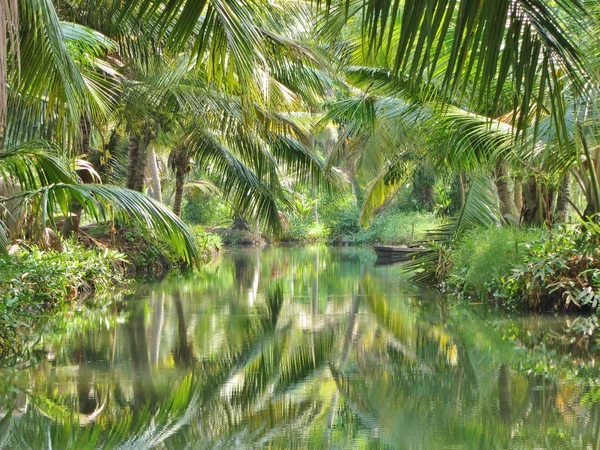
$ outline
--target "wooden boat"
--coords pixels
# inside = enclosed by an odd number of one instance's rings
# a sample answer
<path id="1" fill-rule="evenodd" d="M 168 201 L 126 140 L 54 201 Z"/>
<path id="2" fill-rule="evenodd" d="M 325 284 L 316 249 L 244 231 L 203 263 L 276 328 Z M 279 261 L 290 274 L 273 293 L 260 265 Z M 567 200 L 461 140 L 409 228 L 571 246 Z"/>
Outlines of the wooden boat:
<path id="1" fill-rule="evenodd" d="M 379 264 L 386 264 L 403 261 L 407 261 L 413 259 L 411 258 L 424 249 L 418 246 L 393 246 L 375 245 L 373 248 L 378 256 L 376 263 Z"/>

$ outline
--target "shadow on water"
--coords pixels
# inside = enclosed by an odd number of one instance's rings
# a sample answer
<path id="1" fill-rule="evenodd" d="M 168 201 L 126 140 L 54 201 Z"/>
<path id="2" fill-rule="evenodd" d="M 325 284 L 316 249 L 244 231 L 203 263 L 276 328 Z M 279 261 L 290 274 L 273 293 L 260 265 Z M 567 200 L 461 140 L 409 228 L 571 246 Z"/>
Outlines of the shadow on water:
<path id="1" fill-rule="evenodd" d="M 594 318 L 537 317 L 508 317 L 483 309 L 476 309 L 408 283 L 395 266 L 374 266 L 374 257 L 368 249 L 333 249 L 317 247 L 304 249 L 239 250 L 225 255 L 220 263 L 190 277 L 178 276 L 154 285 L 142 286 L 118 306 L 127 318 L 109 326 L 85 325 L 39 344 L 45 359 L 28 369 L 4 369 L 0 399 L 0 448 L 261 448 L 481 448 L 598 448 L 600 411 Z"/>

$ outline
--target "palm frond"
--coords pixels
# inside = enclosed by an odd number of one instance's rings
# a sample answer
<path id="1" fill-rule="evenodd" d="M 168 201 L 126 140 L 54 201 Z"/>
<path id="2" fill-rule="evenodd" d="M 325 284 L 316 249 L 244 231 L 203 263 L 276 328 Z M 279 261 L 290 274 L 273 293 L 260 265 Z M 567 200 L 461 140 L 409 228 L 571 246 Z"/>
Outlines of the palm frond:
<path id="1" fill-rule="evenodd" d="M 49 111 L 60 111 L 61 115 L 69 116 L 71 124 L 78 124 L 80 115 L 90 109 L 87 100 L 85 82 L 70 52 L 63 28 L 53 4 L 51 0 L 24 0 L 19 2 L 20 27 L 19 31 L 20 39 L 19 58 L 30 63 L 20 65 L 20 70 L 12 70 L 10 79 L 11 89 L 26 95 L 33 101 L 40 99 L 46 99 Z"/>
<path id="2" fill-rule="evenodd" d="M 459 236 L 467 230 L 477 227 L 501 226 L 503 222 L 502 216 L 499 207 L 499 202 L 494 183 L 489 176 L 482 174 L 477 174 L 474 177 L 470 187 L 467 192 L 465 198 L 465 203 L 463 207 L 456 218 L 437 228 L 426 233 L 426 239 L 432 241 L 440 243 L 449 244 L 456 240 Z"/>
<path id="3" fill-rule="evenodd" d="M 42 186 L 55 183 L 73 183 L 76 178 L 63 159 L 59 157 L 58 149 L 50 143 L 39 141 L 33 141 L 23 145 L 9 148 L 0 151 L 0 176 L 6 183 L 18 185 L 21 189 L 26 190 L 36 189 Z"/>
<path id="4" fill-rule="evenodd" d="M 575 29 L 585 34 L 584 23 L 589 18 L 580 0 L 559 0 L 551 5 L 544 0 L 436 0 L 425 2 L 421 0 L 389 1 L 361 0 L 338 2 L 328 0 L 317 5 L 329 12 L 327 24 L 339 30 L 340 24 L 361 16 L 362 38 L 368 50 L 365 58 L 373 60 L 382 52 L 384 60 L 391 56 L 390 65 L 394 76 L 400 74 L 412 83 L 416 92 L 420 94 L 422 85 L 436 78 L 441 79 L 442 97 L 446 98 L 456 91 L 467 103 L 495 111 L 500 107 L 506 86 L 512 86 L 517 92 L 508 100 L 512 110 L 516 111 L 515 120 L 518 129 L 522 130 L 545 106 L 542 100 L 546 95 L 555 100 L 560 99 L 564 86 L 559 80 L 559 73 L 565 74 L 576 92 L 583 93 L 589 72 L 583 56 L 570 31 Z M 537 96 L 538 102 L 531 102 Z"/>
<path id="5" fill-rule="evenodd" d="M 406 179 L 408 175 L 408 168 L 403 162 L 391 162 L 383 167 L 377 175 L 367 186 L 364 195 L 364 200 L 361 207 L 359 219 L 362 226 L 368 227 L 374 218 L 376 210 L 381 207 L 390 196 L 399 189 Z"/>
<path id="6" fill-rule="evenodd" d="M 157 238 L 164 239 L 171 243 L 183 260 L 191 264 L 200 263 L 200 258 L 195 245 L 193 235 L 186 225 L 166 207 L 147 196 L 138 192 L 115 186 L 96 184 L 70 184 L 59 183 L 41 187 L 39 189 L 18 193 L 17 198 L 38 198 L 37 212 L 41 217 L 43 227 L 48 222 L 52 224 L 56 215 L 60 212 L 65 215 L 69 212 L 70 206 L 73 199 L 83 206 L 86 212 L 99 221 L 112 219 L 116 217 L 125 222 L 139 225 L 154 234 Z"/>
<path id="7" fill-rule="evenodd" d="M 7 248 L 9 244 L 8 233 L 8 229 L 6 225 L 2 219 L 0 217 L 0 256 L 4 257 L 8 256 L 8 253 Z"/>
<path id="8" fill-rule="evenodd" d="M 447 223 L 426 232 L 421 239 L 423 245 L 429 246 L 428 249 L 418 254 L 416 258 L 402 267 L 404 272 L 417 272 L 412 276 L 413 281 L 431 284 L 438 281 L 438 271 L 445 255 L 460 236 L 467 230 L 479 227 L 501 226 L 503 221 L 499 207 L 499 202 L 493 181 L 487 175 L 477 174 L 474 178 L 465 198 L 465 203 L 458 216 Z"/>
<path id="9" fill-rule="evenodd" d="M 188 138 L 190 149 L 190 153 L 200 167 L 220 177 L 222 189 L 226 198 L 230 201 L 239 214 L 253 217 L 275 233 L 279 233 L 282 228 L 277 206 L 277 199 L 279 195 L 279 187 L 270 185 L 263 181 L 225 146 L 221 143 L 217 137 L 204 130 L 199 129 L 193 132 Z"/>

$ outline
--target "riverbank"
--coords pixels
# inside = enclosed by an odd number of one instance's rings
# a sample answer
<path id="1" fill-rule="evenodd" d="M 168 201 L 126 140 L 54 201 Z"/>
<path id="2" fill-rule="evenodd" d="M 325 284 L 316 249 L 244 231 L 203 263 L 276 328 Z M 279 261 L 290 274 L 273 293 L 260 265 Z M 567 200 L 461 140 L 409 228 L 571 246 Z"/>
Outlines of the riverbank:
<path id="1" fill-rule="evenodd" d="M 354 209 L 348 209 L 335 215 L 325 216 L 316 222 L 312 217 L 296 219 L 286 224 L 283 234 L 278 241 L 285 244 L 309 244 L 322 243 L 332 245 L 338 245 L 360 246 L 376 244 L 393 245 L 402 245 L 410 243 L 425 232 L 441 224 L 441 220 L 432 213 L 420 212 L 393 212 L 378 216 L 367 229 L 358 225 L 358 211 Z"/>
<path id="2" fill-rule="evenodd" d="M 0 359 L 25 351 L 27 346 L 36 336 L 47 330 L 61 313 L 89 308 L 103 308 L 111 298 L 110 293 L 116 288 L 122 289 L 136 279 L 160 278 L 170 270 L 186 268 L 186 264 L 177 256 L 176 252 L 163 242 L 149 239 L 138 231 L 132 229 L 110 230 L 105 226 L 90 227 L 76 238 L 62 242 L 62 251 L 43 249 L 31 243 L 21 242 L 11 247 L 11 257 L 4 259 L 0 258 Z M 204 231 L 200 226 L 193 229 L 197 247 L 205 262 L 209 262 L 220 247 L 220 239 Z"/>
<path id="3" fill-rule="evenodd" d="M 580 225 L 561 225 L 550 230 L 535 229 L 503 228 L 476 229 L 463 236 L 450 248 L 440 248 L 435 259 L 435 272 L 438 283 L 444 291 L 451 292 L 479 301 L 486 301 L 512 309 L 536 311 L 597 311 L 600 301 L 600 231 L 597 225 L 592 224 Z"/>

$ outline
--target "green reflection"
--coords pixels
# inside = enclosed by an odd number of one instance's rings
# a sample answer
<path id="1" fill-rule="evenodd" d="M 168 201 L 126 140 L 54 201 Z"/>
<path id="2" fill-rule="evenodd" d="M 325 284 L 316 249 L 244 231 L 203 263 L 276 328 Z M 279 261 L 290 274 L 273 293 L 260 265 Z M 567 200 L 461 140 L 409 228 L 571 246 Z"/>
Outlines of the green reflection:
<path id="1" fill-rule="evenodd" d="M 4 370 L 0 414 L 0 447 L 5 448 L 264 448 L 400 448 L 415 449 L 450 448 L 597 448 L 600 414 L 594 319 L 531 316 L 513 318 L 464 305 L 408 283 L 395 266 L 373 266 L 374 258 L 369 249 L 334 249 L 316 247 L 304 249 L 252 249 L 225 254 L 219 263 L 189 277 L 176 276 L 158 284 L 143 286 L 119 304 L 104 326 L 88 322 L 69 328 L 65 337 L 40 343 L 43 361 L 28 369 Z"/>

